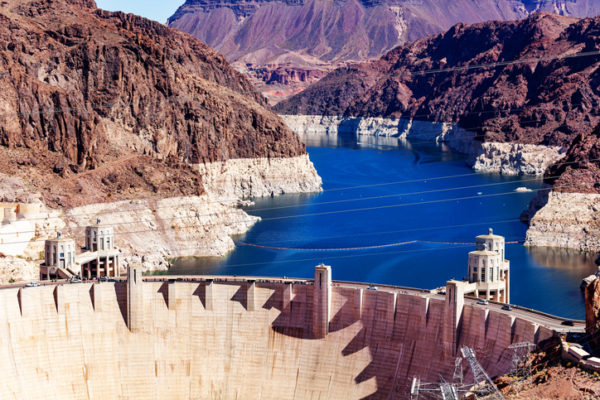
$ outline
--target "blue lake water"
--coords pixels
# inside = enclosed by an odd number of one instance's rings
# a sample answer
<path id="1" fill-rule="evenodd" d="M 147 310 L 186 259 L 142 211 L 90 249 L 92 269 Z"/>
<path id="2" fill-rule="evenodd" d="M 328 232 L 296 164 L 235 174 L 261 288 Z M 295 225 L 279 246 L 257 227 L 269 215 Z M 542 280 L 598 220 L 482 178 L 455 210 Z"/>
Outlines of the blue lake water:
<path id="1" fill-rule="evenodd" d="M 334 279 L 393 284 L 423 288 L 433 288 L 445 285 L 446 279 L 466 277 L 467 253 L 474 248 L 471 243 L 476 235 L 486 233 L 489 227 L 509 241 L 522 241 L 527 227 L 517 219 L 541 184 L 541 180 L 530 177 L 504 177 L 492 174 L 475 174 L 465 163 L 464 157 L 429 143 L 399 143 L 390 145 L 389 140 L 359 145 L 352 136 L 330 143 L 325 140 L 307 142 L 310 157 L 323 180 L 324 192 L 319 194 L 288 195 L 256 200 L 254 206 L 246 209 L 248 213 L 263 217 L 240 241 L 261 246 L 289 248 L 281 250 L 240 245 L 226 258 L 197 258 L 176 260 L 170 274 L 207 274 L 312 277 L 315 265 L 322 262 L 332 266 Z M 579 288 L 581 279 L 595 271 L 595 255 L 541 248 L 529 249 L 520 244 L 507 244 L 506 256 L 511 262 L 511 302 L 565 317 L 583 319 L 585 314 L 583 296 Z M 442 243 L 413 243 L 395 246 L 357 250 L 307 251 L 293 249 L 335 249 L 385 245 L 416 240 Z M 533 192 L 517 193 L 514 189 L 525 186 Z"/>

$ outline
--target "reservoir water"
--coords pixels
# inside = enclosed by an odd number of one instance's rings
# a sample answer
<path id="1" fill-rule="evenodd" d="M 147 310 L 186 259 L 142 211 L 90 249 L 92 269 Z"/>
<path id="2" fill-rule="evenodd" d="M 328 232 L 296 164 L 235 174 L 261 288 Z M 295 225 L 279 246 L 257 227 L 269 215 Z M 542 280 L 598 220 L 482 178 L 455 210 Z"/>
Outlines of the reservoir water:
<path id="1" fill-rule="evenodd" d="M 369 138 L 369 143 L 361 143 L 351 136 L 333 140 L 305 140 L 310 157 L 323 180 L 324 192 L 319 194 L 289 195 L 255 200 L 255 205 L 246 209 L 248 213 L 263 218 L 247 234 L 235 239 L 258 247 L 240 244 L 225 258 L 190 258 L 175 260 L 169 274 L 204 274 L 313 277 L 315 264 L 324 263 L 332 266 L 334 279 L 391 284 L 422 288 L 442 287 L 448 279 L 466 277 L 467 253 L 473 249 L 474 236 L 486 233 L 489 227 L 510 242 L 518 242 L 524 239 L 527 226 L 519 221 L 519 216 L 541 185 L 541 180 L 531 177 L 503 177 L 498 175 L 474 173 L 466 164 L 463 156 L 429 143 L 405 143 L 394 140 Z M 529 249 L 518 243 L 507 244 L 506 257 L 511 261 L 511 302 L 564 317 L 582 319 L 585 315 L 583 296 L 579 288 L 581 279 L 595 271 L 595 255 L 541 248 Z M 516 192 L 519 187 L 530 188 L 530 192 Z"/>

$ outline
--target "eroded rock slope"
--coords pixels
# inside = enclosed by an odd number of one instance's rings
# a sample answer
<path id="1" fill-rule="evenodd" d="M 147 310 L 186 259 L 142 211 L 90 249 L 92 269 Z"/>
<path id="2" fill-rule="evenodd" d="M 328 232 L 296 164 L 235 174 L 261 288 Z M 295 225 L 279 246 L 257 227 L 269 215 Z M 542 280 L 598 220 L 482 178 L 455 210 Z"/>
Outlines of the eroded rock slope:
<path id="1" fill-rule="evenodd" d="M 298 137 L 267 107 L 266 100 L 255 91 L 247 79 L 231 67 L 221 55 L 191 36 L 137 16 L 100 10 L 91 0 L 41 0 L 21 1 L 11 0 L 0 3 L 0 161 L 1 201 L 26 203 L 39 201 L 52 208 L 63 208 L 66 214 L 74 207 L 92 206 L 90 210 L 104 210 L 92 205 L 141 199 L 148 212 L 154 212 L 152 202 L 167 198 L 191 198 L 194 206 L 181 212 L 191 214 L 190 222 L 199 223 L 203 220 L 194 216 L 199 208 L 211 212 L 213 182 L 219 182 L 217 168 L 234 159 L 246 166 L 244 178 L 230 184 L 255 187 L 254 191 L 228 190 L 243 195 L 266 195 L 297 191 L 320 191 L 320 181 Z M 215 229 L 224 233 L 247 229 L 249 217 L 242 212 L 218 209 L 214 215 L 224 215 L 223 223 L 232 224 L 231 214 L 241 221 L 239 228 Z M 162 255 L 205 254 L 208 242 L 198 241 L 198 248 L 178 251 L 167 244 L 173 241 L 163 237 Z M 280 164 L 289 165 L 275 186 L 266 174 Z M 213 255 L 220 255 L 234 246 L 225 234 L 216 241 L 224 243 Z M 180 224 L 164 222 L 166 226 L 152 226 L 158 232 Z M 204 180 L 202 171 L 213 170 L 210 180 Z M 306 172 L 296 177 L 294 166 Z M 237 198 L 229 198 L 226 208 L 235 203 Z M 81 235 L 78 224 L 71 233 Z M 96 218 L 92 212 L 84 224 Z M 127 242 L 126 231 L 120 239 Z"/>

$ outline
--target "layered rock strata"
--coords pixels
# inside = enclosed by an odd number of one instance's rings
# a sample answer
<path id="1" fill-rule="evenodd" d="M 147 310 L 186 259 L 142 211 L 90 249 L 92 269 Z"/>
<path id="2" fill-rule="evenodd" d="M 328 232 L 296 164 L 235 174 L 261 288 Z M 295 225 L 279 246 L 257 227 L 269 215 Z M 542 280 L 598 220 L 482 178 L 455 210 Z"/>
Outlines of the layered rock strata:
<path id="1" fill-rule="evenodd" d="M 89 205 L 70 209 L 64 216 L 69 234 L 76 238 L 79 245 L 84 245 L 84 227 L 92 223 L 98 217 L 102 218 L 102 223 L 113 227 L 115 234 L 115 244 L 122 252 L 123 268 L 132 263 L 141 262 L 145 270 L 166 270 L 168 266 L 167 259 L 184 256 L 223 256 L 234 248 L 234 243 L 230 236 L 244 233 L 261 218 L 252 216 L 237 208 L 222 204 L 207 195 L 192 197 L 183 197 L 115 202 Z"/>
<path id="2" fill-rule="evenodd" d="M 525 245 L 568 248 L 583 251 L 600 251 L 600 194 L 576 193 L 567 193 L 546 189 L 538 193 L 532 201 L 528 215 L 529 228 L 526 235 Z"/>
<path id="3" fill-rule="evenodd" d="M 288 193 L 313 193 L 321 191 L 322 181 L 307 155 L 290 158 L 268 158 L 234 159 L 222 162 L 199 164 L 198 169 L 203 178 L 204 190 L 214 199 L 219 199 L 225 202 L 237 201 L 238 199 L 273 196 Z"/>
<path id="4" fill-rule="evenodd" d="M 532 200 L 527 215 L 530 225 L 526 239 L 528 245 L 561 247 L 594 252 L 600 252 L 600 127 L 596 127 L 593 131 L 580 133 L 572 143 L 564 158 L 550 167 L 545 174 L 545 181 L 552 187 L 552 191 L 545 190 L 541 192 Z"/>
<path id="5" fill-rule="evenodd" d="M 512 143 L 488 142 L 481 143 L 477 142 L 471 155 L 473 158 L 471 161 L 474 170 L 481 172 L 496 173 L 504 175 L 543 175 L 549 166 L 554 164 L 564 157 L 564 149 L 559 146 L 552 146 Z"/>

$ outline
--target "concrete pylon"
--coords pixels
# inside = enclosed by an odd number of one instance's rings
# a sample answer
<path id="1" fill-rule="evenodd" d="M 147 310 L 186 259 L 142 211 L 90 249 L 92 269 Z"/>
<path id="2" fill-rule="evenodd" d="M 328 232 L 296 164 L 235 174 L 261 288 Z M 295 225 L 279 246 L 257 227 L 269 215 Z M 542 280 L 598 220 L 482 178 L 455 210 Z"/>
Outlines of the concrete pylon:
<path id="1" fill-rule="evenodd" d="M 256 285 L 255 280 L 248 280 L 247 283 L 247 311 L 256 311 Z"/>
<path id="2" fill-rule="evenodd" d="M 316 338 L 324 338 L 328 334 L 331 309 L 331 267 L 322 264 L 315 267 L 314 293 L 313 296 L 313 333 Z"/>
<path id="3" fill-rule="evenodd" d="M 143 287 L 141 267 L 133 267 L 129 266 L 127 270 L 127 324 L 130 331 L 135 332 L 140 331 L 143 327 Z"/>
<path id="4" fill-rule="evenodd" d="M 460 281 L 451 280 L 446 283 L 446 306 L 447 310 L 445 314 L 444 329 L 444 343 L 451 346 L 451 355 L 456 356 L 458 349 L 458 331 L 464 305 L 464 291 L 465 293 L 464 283 Z"/>

